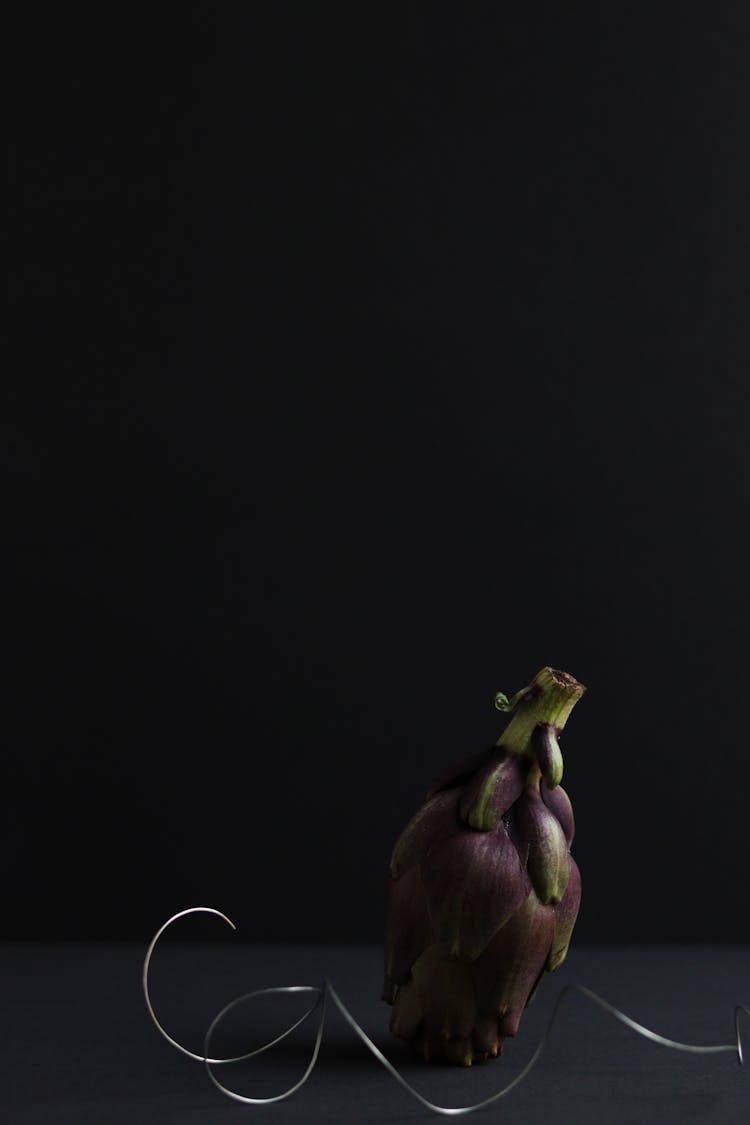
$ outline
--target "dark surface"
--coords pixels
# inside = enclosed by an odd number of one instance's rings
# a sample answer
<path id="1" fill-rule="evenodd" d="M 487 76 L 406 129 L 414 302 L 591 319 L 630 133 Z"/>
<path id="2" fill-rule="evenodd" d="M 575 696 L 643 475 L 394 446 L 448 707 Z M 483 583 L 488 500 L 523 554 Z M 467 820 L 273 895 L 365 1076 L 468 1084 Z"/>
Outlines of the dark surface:
<path id="1" fill-rule="evenodd" d="M 384 872 L 393 842 L 435 773 L 496 739 L 495 691 L 515 692 L 545 664 L 566 668 L 590 688 L 565 733 L 566 782 L 577 812 L 584 899 L 577 940 L 595 942 L 750 942 L 746 865 L 745 728 L 750 624 L 747 439 L 750 402 L 747 272 L 750 255 L 750 6 L 726 0 L 707 5 L 286 3 L 159 6 L 15 6 L 7 21 L 7 267 L 0 446 L 5 500 L 0 525 L 3 771 L 0 847 L 5 939 L 137 940 L 154 919 L 188 901 L 236 902 L 239 866 L 252 882 L 258 941 L 380 941 Z"/>
<path id="2" fill-rule="evenodd" d="M 269 1108 L 237 1107 L 213 1089 L 200 1066 L 175 1053 L 150 1026 L 142 1000 L 139 976 L 144 949 L 137 946 L 31 946 L 3 946 L 0 959 L 2 1041 L 0 1116 L 11 1125 L 147 1125 L 187 1125 L 225 1120 L 386 1122 L 432 1120 L 372 1059 L 336 1013 L 328 1017 L 321 1056 L 310 1082 L 289 1100 Z M 319 982 L 327 974 L 357 1019 L 397 1066 L 434 1102 L 457 1105 L 485 1098 L 512 1078 L 534 1050 L 562 984 L 576 978 L 659 1033 L 696 1043 L 732 1043 L 732 1005 L 749 998 L 750 952 L 742 947 L 575 949 L 563 969 L 548 979 L 524 1017 L 518 1040 L 507 1043 L 503 1059 L 467 1070 L 424 1066 L 387 1034 L 387 1008 L 379 999 L 381 959 L 375 948 L 257 948 L 232 944 L 231 934 L 226 943 L 188 947 L 164 941 L 152 961 L 152 996 L 158 1013 L 171 1034 L 199 1052 L 208 1021 L 233 997 L 258 987 Z M 750 1079 L 730 1054 L 704 1058 L 675 1053 L 647 1042 L 576 996 L 562 1008 L 546 1050 L 532 1076 L 501 1103 L 473 1119 L 532 1125 L 622 1123 L 732 1123 L 746 1120 L 750 1111 Z M 301 1029 L 290 1042 L 253 1063 L 218 1070 L 223 1079 L 250 1096 L 271 1096 L 294 1082 L 304 1068 L 312 1033 Z M 278 1001 L 262 1014 L 246 1006 L 237 1025 L 228 1025 L 223 1047 L 236 1053 L 258 1044 L 285 1026 L 279 1010 L 301 1012 L 301 1002 Z"/>

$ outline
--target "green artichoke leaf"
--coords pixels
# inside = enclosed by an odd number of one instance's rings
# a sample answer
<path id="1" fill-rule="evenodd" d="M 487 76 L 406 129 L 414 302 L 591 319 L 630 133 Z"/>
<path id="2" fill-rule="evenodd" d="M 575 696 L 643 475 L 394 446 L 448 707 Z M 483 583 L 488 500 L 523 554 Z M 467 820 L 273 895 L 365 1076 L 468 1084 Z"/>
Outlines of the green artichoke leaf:
<path id="1" fill-rule="evenodd" d="M 485 832 L 494 830 L 511 805 L 518 799 L 524 789 L 524 779 L 521 761 L 516 755 L 506 753 L 502 748 L 497 748 L 483 767 L 465 787 L 461 795 L 459 806 L 459 816 L 474 829 Z"/>
<path id="2" fill-rule="evenodd" d="M 538 788 L 528 787 L 515 806 L 516 819 L 521 836 L 529 845 L 527 869 L 536 893 L 544 904 L 556 904 L 561 901 L 568 882 L 570 870 L 570 854 L 563 830 L 558 820 L 545 804 Z"/>
<path id="3" fill-rule="evenodd" d="M 422 954 L 413 966 L 412 975 L 418 990 L 428 1034 L 444 1040 L 469 1040 L 476 1019 L 477 1011 L 471 965 L 447 957 L 444 949 L 439 943 L 432 943 Z"/>

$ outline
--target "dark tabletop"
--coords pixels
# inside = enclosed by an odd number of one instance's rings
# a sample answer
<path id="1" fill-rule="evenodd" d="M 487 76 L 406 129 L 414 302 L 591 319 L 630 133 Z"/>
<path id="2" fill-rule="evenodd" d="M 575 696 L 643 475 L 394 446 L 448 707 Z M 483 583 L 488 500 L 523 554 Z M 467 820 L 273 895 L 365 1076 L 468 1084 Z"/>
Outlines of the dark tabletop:
<path id="1" fill-rule="evenodd" d="M 286 1101 L 268 1108 L 234 1105 L 211 1086 L 201 1064 L 189 1061 L 168 1045 L 149 1023 L 139 985 L 144 946 L 1 946 L 3 1041 L 0 1092 L 0 1119 L 15 1125 L 111 1125 L 227 1122 L 257 1119 L 270 1122 L 369 1122 L 437 1120 L 395 1084 L 334 1011 L 328 1013 L 320 1061 L 307 1085 Z M 230 933 L 225 942 L 195 945 L 165 938 L 152 962 L 152 996 L 158 1013 L 172 1035 L 199 1053 L 207 1024 L 223 1005 L 244 991 L 272 985 L 319 983 L 326 975 L 373 1039 L 429 1099 L 456 1106 L 485 1098 L 513 1078 L 535 1049 L 563 983 L 578 980 L 662 1035 L 697 1043 L 731 1043 L 734 1003 L 750 1004 L 750 949 L 739 947 L 683 948 L 576 948 L 560 972 L 547 979 L 502 1058 L 467 1070 L 423 1065 L 387 1033 L 388 1008 L 380 1001 L 381 952 L 375 948 L 249 946 Z M 470 1118 L 478 1122 L 533 1123 L 738 1122 L 750 1120 L 750 1066 L 743 1070 L 732 1055 L 694 1056 L 677 1053 L 645 1041 L 578 995 L 566 1000 L 541 1060 L 531 1076 L 500 1103 Z M 292 1084 L 303 1070 L 315 1032 L 308 1022 L 285 1043 L 260 1059 L 217 1070 L 228 1085 L 250 1096 L 269 1096 Z M 303 1010 L 304 998 L 284 998 L 238 1009 L 216 1035 L 215 1054 L 252 1049 Z"/>

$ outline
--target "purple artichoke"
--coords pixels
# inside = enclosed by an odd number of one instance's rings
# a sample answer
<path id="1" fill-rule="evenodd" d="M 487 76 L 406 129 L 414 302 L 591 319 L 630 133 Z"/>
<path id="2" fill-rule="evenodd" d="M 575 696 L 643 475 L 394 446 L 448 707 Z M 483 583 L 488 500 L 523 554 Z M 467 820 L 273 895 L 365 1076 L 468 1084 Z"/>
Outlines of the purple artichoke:
<path id="1" fill-rule="evenodd" d="M 468 1066 L 475 1060 L 499 1055 L 505 1036 L 515 1036 L 522 1013 L 545 971 L 553 971 L 564 962 L 580 903 L 581 877 L 569 851 L 575 827 L 570 799 L 560 785 L 563 768 L 558 736 L 585 687 L 568 674 L 547 667 L 510 700 L 498 692 L 495 705 L 514 714 L 496 745 L 455 768 L 430 789 L 423 804 L 404 829 L 392 852 L 386 923 L 384 999 L 393 1005 L 391 1032 L 414 1045 L 426 1060 L 441 1059 Z"/>

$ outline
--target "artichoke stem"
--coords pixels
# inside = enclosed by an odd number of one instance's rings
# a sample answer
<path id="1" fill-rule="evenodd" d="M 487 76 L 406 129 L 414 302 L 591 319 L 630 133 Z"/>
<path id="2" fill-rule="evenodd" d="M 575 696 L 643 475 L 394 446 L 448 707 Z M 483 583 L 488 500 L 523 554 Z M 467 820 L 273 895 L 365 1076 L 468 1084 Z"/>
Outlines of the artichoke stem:
<path id="1" fill-rule="evenodd" d="M 495 745 L 507 751 L 533 760 L 531 741 L 535 727 L 540 723 L 552 725 L 558 733 L 562 730 L 573 708 L 585 691 L 585 687 L 568 674 L 546 666 L 536 675 L 527 688 L 517 693 L 512 700 L 513 716 Z"/>

